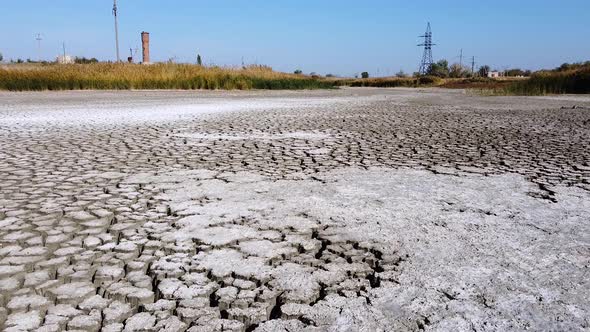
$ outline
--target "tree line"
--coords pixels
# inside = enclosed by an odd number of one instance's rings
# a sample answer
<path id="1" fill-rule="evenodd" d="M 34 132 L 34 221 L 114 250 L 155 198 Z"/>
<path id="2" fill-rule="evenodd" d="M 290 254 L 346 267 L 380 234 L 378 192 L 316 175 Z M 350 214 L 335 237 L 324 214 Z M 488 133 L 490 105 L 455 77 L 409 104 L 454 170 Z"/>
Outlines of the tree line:
<path id="1" fill-rule="evenodd" d="M 473 71 L 469 67 L 456 63 L 449 66 L 449 62 L 447 60 L 443 59 L 431 65 L 426 75 L 444 78 L 467 78 L 479 76 L 480 77 L 488 77 L 488 75 L 492 70 L 490 66 L 486 65 L 480 66 L 477 70 Z M 526 77 L 531 76 L 532 72 L 529 70 L 523 70 L 519 68 L 514 68 L 503 71 L 503 76 L 513 77 L 517 77 L 521 76 Z"/>

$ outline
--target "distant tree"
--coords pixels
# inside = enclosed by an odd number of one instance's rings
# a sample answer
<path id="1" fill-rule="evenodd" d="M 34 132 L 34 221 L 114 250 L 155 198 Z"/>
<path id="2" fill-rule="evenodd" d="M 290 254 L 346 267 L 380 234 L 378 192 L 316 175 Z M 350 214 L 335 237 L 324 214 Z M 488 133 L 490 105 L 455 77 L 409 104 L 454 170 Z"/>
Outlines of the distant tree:
<path id="1" fill-rule="evenodd" d="M 94 58 L 89 58 L 91 59 L 84 57 L 75 57 L 74 60 L 75 63 L 78 64 L 86 64 L 97 63 L 99 62 L 98 59 Z"/>
<path id="2" fill-rule="evenodd" d="M 202 59 L 200 54 L 198 54 L 197 57 L 197 65 L 202 66 Z"/>
<path id="3" fill-rule="evenodd" d="M 4 59 L 2 53 L 0 53 L 0 61 L 1 63 Z"/>
<path id="4" fill-rule="evenodd" d="M 301 75 L 303 73 L 302 70 L 298 69 L 294 71 L 294 74 L 299 75 Z"/>
<path id="5" fill-rule="evenodd" d="M 17 63 L 21 64 L 25 62 L 21 59 L 19 57 L 16 62 Z"/>
<path id="6" fill-rule="evenodd" d="M 449 72 L 448 61 L 443 59 L 431 65 L 428 71 L 428 75 L 435 76 L 443 78 L 445 78 L 449 76 Z"/>
<path id="7" fill-rule="evenodd" d="M 588 62 L 581 62 L 569 64 L 570 63 L 565 63 L 563 64 L 559 67 L 554 70 L 559 71 L 564 71 L 577 70 L 588 67 L 590 66 L 590 61 L 586 61 Z"/>
<path id="8" fill-rule="evenodd" d="M 394 75 L 399 78 L 404 78 L 408 76 L 403 70 L 401 70 Z"/>
<path id="9" fill-rule="evenodd" d="M 491 69 L 488 65 L 484 65 L 479 68 L 478 73 L 480 77 L 487 77 L 489 72 L 491 71 Z"/>
<path id="10" fill-rule="evenodd" d="M 505 71 L 505 75 L 511 77 L 522 76 L 526 76 L 525 74 L 526 72 L 518 68 L 513 68 L 515 69 L 510 69 Z"/>
<path id="11" fill-rule="evenodd" d="M 361 74 L 361 78 L 364 79 L 368 79 L 369 77 L 369 73 L 367 72 L 362 72 Z"/>
<path id="12" fill-rule="evenodd" d="M 559 68 L 558 66 L 557 71 L 566 71 L 571 69 L 572 67 L 573 66 L 568 63 L 563 63 Z"/>
<path id="13" fill-rule="evenodd" d="M 449 69 L 449 77 L 454 78 L 462 78 L 467 76 L 468 70 L 466 70 L 466 68 L 457 63 L 454 63 Z"/>
<path id="14" fill-rule="evenodd" d="M 332 78 L 336 76 L 332 74 L 331 74 L 327 74 L 326 77 L 328 78 Z"/>

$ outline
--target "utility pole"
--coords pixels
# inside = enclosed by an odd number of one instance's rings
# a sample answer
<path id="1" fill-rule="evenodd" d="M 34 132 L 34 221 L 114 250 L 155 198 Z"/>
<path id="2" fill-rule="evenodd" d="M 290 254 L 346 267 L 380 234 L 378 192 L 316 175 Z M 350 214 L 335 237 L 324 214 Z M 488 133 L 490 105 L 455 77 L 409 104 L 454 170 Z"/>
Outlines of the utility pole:
<path id="1" fill-rule="evenodd" d="M 41 61 L 41 46 L 42 36 L 39 32 L 38 34 L 37 32 L 35 40 L 36 39 L 37 40 L 38 52 L 38 61 Z"/>
<path id="2" fill-rule="evenodd" d="M 471 72 L 473 76 L 476 73 L 474 72 L 475 68 L 475 56 L 472 57 L 472 61 L 471 66 L 472 64 Z"/>
<path id="3" fill-rule="evenodd" d="M 460 67 L 463 68 L 462 62 L 463 58 L 463 49 L 461 49 L 460 52 Z"/>
<path id="4" fill-rule="evenodd" d="M 64 62 L 66 58 L 66 48 L 65 43 L 64 41 L 62 45 L 63 47 L 63 52 Z"/>
<path id="5" fill-rule="evenodd" d="M 113 11 L 112 9 L 113 13 L 115 22 L 115 31 L 116 51 L 116 56 L 117 62 L 120 62 L 119 45 L 118 28 L 118 24 L 117 5 L 117 0 L 114 0 Z"/>

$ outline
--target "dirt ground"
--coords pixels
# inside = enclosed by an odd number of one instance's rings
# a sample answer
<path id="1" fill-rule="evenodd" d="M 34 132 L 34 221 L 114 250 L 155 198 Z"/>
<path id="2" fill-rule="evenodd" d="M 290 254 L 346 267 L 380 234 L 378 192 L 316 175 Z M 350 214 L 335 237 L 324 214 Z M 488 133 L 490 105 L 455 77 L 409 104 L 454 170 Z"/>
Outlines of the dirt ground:
<path id="1" fill-rule="evenodd" d="M 198 92 L 164 91 L 17 93 L 0 92 L 0 328 L 9 331 L 421 331 L 590 331 L 590 115 L 590 96 L 519 97 L 481 97 L 460 90 L 347 88 L 333 91 L 267 92 Z"/>

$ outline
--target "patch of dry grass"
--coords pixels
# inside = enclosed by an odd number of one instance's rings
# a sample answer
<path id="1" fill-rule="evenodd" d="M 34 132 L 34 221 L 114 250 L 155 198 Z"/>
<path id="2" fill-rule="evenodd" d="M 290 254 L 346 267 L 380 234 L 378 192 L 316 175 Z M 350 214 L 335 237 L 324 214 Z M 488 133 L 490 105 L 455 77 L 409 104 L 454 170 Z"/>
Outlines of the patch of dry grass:
<path id="1" fill-rule="evenodd" d="M 116 63 L 99 63 L 97 64 L 83 64 L 61 65 L 54 64 L 42 65 L 10 65 L 0 67 L 0 90 L 20 91 L 59 90 L 114 89 L 182 89 L 186 90 L 201 89 L 306 89 L 331 88 L 333 83 L 305 76 L 275 72 L 271 68 L 263 66 L 253 66 L 237 69 L 232 68 L 208 67 L 185 64 L 163 64 L 145 65 Z"/>
<path id="2" fill-rule="evenodd" d="M 590 66 L 587 66 L 571 70 L 563 71 L 544 71 L 533 74 L 530 79 L 512 84 L 506 87 L 502 92 L 506 94 L 519 95 L 535 95 L 558 94 L 586 94 L 590 93 Z"/>

